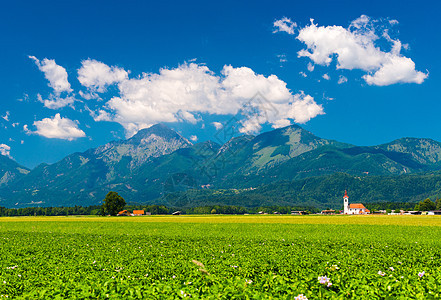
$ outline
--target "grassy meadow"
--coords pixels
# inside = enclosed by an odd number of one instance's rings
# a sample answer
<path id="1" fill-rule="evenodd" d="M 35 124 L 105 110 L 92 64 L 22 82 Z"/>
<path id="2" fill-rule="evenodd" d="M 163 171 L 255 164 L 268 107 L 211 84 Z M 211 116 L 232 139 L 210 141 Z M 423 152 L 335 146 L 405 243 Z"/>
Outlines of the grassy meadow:
<path id="1" fill-rule="evenodd" d="M 286 216 L 282 215 L 212 216 L 196 216 L 93 217 L 24 217 L 0 218 L 0 298 L 37 299 L 47 298 L 58 299 L 74 298 L 83 299 L 178 299 L 185 298 L 208 299 L 299 299 L 300 294 L 309 299 L 435 299 L 441 298 L 441 217 L 435 216 Z"/>

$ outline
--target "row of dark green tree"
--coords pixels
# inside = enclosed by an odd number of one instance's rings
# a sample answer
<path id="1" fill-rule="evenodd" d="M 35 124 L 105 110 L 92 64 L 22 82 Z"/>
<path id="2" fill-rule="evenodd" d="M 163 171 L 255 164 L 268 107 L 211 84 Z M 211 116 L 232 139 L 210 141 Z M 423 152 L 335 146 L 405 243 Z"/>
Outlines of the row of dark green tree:
<path id="1" fill-rule="evenodd" d="M 424 199 L 426 200 L 421 201 L 416 205 L 415 206 L 414 210 L 421 211 L 422 211 L 441 210 L 441 199 L 436 199 L 434 203 L 430 198 Z"/>
<path id="2" fill-rule="evenodd" d="M 261 212 L 271 214 L 275 212 L 282 214 L 289 214 L 293 211 L 305 211 L 308 213 L 316 213 L 320 211 L 318 208 L 309 206 L 280 206 L 274 205 L 270 206 L 248 207 L 229 205 L 209 205 L 194 207 L 187 207 L 183 208 L 175 207 L 169 207 L 162 205 L 154 205 L 126 204 L 126 201 L 117 193 L 112 191 L 107 194 L 102 205 L 96 205 L 84 207 L 80 206 L 68 207 L 46 207 L 10 208 L 0 207 L 0 216 L 58 216 L 81 215 L 115 215 L 124 209 L 129 211 L 138 210 L 142 210 L 149 212 L 153 215 L 167 215 L 179 210 L 183 214 L 255 214 Z M 432 200 L 428 198 L 418 203 L 398 202 L 391 202 L 371 203 L 366 206 L 372 211 L 379 210 L 395 211 L 404 210 L 416 210 L 420 211 L 441 210 L 441 199 Z"/>

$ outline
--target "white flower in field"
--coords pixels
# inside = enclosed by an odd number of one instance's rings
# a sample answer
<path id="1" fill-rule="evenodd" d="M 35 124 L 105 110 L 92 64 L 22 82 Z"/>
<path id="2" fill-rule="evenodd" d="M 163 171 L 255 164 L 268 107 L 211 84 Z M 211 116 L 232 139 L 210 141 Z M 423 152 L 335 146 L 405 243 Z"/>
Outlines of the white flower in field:
<path id="1" fill-rule="evenodd" d="M 23 275 L 19 274 L 18 273 L 18 277 L 21 277 Z"/>
<path id="2" fill-rule="evenodd" d="M 331 281 L 330 283 L 330 278 L 329 278 L 326 276 L 319 276 L 318 279 L 320 283 L 320 284 L 327 285 L 328 287 L 332 285 Z"/>
<path id="3" fill-rule="evenodd" d="M 378 275 L 383 276 L 385 276 L 385 273 L 381 271 L 378 271 Z"/>
<path id="4" fill-rule="evenodd" d="M 93 261 L 92 264 L 96 264 L 96 261 Z"/>
<path id="5" fill-rule="evenodd" d="M 245 280 L 247 284 L 252 284 L 253 281 L 251 280 Z"/>
<path id="6" fill-rule="evenodd" d="M 302 294 L 300 294 L 293 299 L 295 300 L 308 300 L 308 298 Z"/>
<path id="7" fill-rule="evenodd" d="M 171 277 L 174 279 L 177 277 L 174 275 Z"/>
<path id="8" fill-rule="evenodd" d="M 12 270 L 18 267 L 19 266 L 15 265 L 13 266 L 5 268 L 8 269 L 12 269 Z"/>
<path id="9" fill-rule="evenodd" d="M 191 295 L 190 294 L 186 294 L 185 292 L 181 290 L 180 292 L 183 297 L 190 297 Z"/>
<path id="10" fill-rule="evenodd" d="M 421 272 L 419 272 L 418 275 L 421 279 L 425 274 L 425 271 Z"/>
<path id="11" fill-rule="evenodd" d="M 394 271 L 394 268 L 392 267 L 388 268 L 392 271 Z"/>
<path id="12" fill-rule="evenodd" d="M 3 281 L 4 284 L 6 284 L 6 281 Z"/>

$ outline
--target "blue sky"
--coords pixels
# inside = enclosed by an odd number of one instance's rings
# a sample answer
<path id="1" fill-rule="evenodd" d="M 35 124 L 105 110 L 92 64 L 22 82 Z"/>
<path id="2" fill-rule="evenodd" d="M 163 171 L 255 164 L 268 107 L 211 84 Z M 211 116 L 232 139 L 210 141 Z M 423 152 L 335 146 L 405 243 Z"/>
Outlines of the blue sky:
<path id="1" fill-rule="evenodd" d="M 258 92 L 275 111 L 267 115 L 260 104 L 253 103 L 259 119 L 238 124 L 242 132 L 255 133 L 295 123 L 322 137 L 360 145 L 373 145 L 388 142 L 401 137 L 426 137 L 441 141 L 439 85 L 441 81 L 439 51 L 441 43 L 438 15 L 441 10 L 440 1 L 370 1 L 367 5 L 356 1 L 294 1 L 248 2 L 226 1 L 215 3 L 204 1 L 164 1 L 160 3 L 142 1 L 32 1 L 4 1 L 0 6 L 0 116 L 0 151 L 26 166 L 33 167 L 43 162 L 52 163 L 71 153 L 98 146 L 112 140 L 128 137 L 141 128 L 163 121 L 189 138 L 199 141 L 212 139 L 219 127 L 240 111 L 242 106 Z"/>

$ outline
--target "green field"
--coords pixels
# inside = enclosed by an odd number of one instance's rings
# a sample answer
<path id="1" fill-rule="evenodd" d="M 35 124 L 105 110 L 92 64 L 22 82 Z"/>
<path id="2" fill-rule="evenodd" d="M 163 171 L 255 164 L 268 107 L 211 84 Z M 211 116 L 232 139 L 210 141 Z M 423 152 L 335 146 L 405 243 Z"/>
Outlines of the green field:
<path id="1" fill-rule="evenodd" d="M 441 299 L 441 217 L 433 216 L 271 216 L 209 216 L 88 217 L 32 217 L 0 218 L 0 298 L 21 298 L 28 299 L 49 298 L 178 299 L 182 298 L 217 299 L 293 299 L 301 293 L 309 299 Z M 328 276 L 321 282 L 317 277 Z"/>

